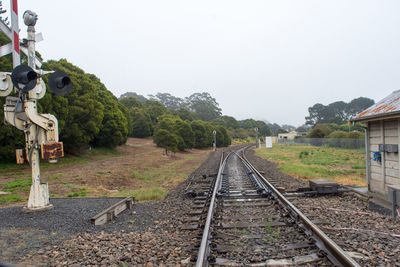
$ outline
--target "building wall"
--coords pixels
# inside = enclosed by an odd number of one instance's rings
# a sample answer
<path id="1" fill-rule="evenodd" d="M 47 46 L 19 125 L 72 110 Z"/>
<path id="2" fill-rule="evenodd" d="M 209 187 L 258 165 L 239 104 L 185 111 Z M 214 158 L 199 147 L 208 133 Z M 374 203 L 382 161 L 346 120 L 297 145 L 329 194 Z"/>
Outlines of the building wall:
<path id="1" fill-rule="evenodd" d="M 367 135 L 368 137 L 368 148 L 367 152 L 370 157 L 366 159 L 370 166 L 367 166 L 368 175 L 367 180 L 369 180 L 370 190 L 383 200 L 388 200 L 388 190 L 387 186 L 395 184 L 400 185 L 399 154 L 397 153 L 381 152 L 381 162 L 373 160 L 373 152 L 379 152 L 379 144 L 399 144 L 400 120 L 398 119 L 392 119 L 390 120 L 385 120 L 368 122 L 368 131 Z"/>
<path id="2" fill-rule="evenodd" d="M 285 138 L 289 140 L 291 140 L 295 139 L 296 136 L 298 136 L 297 132 L 293 131 L 292 131 L 288 133 L 282 133 L 278 134 L 278 138 L 280 139 L 284 139 Z"/>

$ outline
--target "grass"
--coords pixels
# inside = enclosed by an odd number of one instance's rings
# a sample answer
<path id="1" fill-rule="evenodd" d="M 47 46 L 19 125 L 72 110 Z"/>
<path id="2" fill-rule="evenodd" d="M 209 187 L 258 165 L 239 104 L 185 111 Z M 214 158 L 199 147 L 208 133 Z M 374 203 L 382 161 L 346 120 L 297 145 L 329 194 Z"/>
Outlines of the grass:
<path id="1" fill-rule="evenodd" d="M 59 168 L 79 164 L 83 164 L 87 163 L 92 159 L 102 159 L 107 158 L 111 156 L 115 156 L 123 154 L 121 152 L 115 149 L 107 148 L 103 148 L 94 148 L 88 151 L 84 154 L 78 156 L 74 156 L 70 155 L 63 158 L 59 158 L 57 164 L 48 163 L 47 161 L 41 161 L 40 164 L 41 169 L 47 169 L 55 167 Z M 7 172 L 21 170 L 30 168 L 28 164 L 23 165 L 19 165 L 15 163 L 0 163 L 0 172 Z"/>
<path id="2" fill-rule="evenodd" d="M 274 144 L 271 149 L 262 148 L 256 150 L 256 154 L 259 156 L 279 164 L 279 170 L 287 174 L 301 179 L 307 181 L 313 179 L 324 178 L 332 180 L 342 184 L 355 184 L 361 186 L 365 186 L 365 152 L 361 149 L 345 149 L 291 144 Z"/>
<path id="3" fill-rule="evenodd" d="M 154 146 L 153 142 L 135 140 L 131 143 L 140 149 L 120 149 L 116 150 L 104 148 L 98 148 L 88 151 L 85 155 L 77 156 L 68 156 L 59 160 L 56 165 L 41 161 L 42 176 L 43 182 L 48 182 L 51 187 L 50 192 L 52 197 L 77 197 L 110 196 L 134 196 L 137 201 L 151 201 L 162 200 L 172 188 L 187 178 L 188 175 L 202 163 L 202 159 L 206 157 L 209 151 L 203 150 L 199 151 L 195 150 L 168 156 L 163 156 L 162 150 Z M 0 190 L 10 192 L 21 196 L 22 200 L 27 199 L 32 178 L 27 179 L 29 165 L 0 164 L 0 178 L 6 178 L 0 181 Z M 117 177 L 115 183 L 102 186 L 103 182 L 113 178 Z M 106 161 L 105 165 L 97 163 L 100 159 Z M 109 162 L 113 162 L 112 168 L 107 168 Z M 117 154 L 119 159 L 122 154 L 121 160 L 115 161 Z M 125 155 L 129 160 L 124 160 Z M 85 170 L 79 170 L 80 166 Z M 8 166 L 2 169 L 1 166 Z"/>
<path id="4" fill-rule="evenodd" d="M 18 190 L 21 191 L 29 191 L 32 183 L 32 179 L 30 178 L 26 178 L 28 179 L 14 181 L 7 183 L 3 185 L 4 187 L 6 192 L 14 192 Z"/>
<path id="5" fill-rule="evenodd" d="M 168 190 L 158 187 L 155 187 L 151 188 L 147 188 L 132 190 L 123 190 L 118 193 L 112 195 L 112 196 L 117 197 L 122 197 L 133 196 L 135 197 L 135 201 L 154 201 L 161 200 L 167 195 L 168 191 Z"/>
<path id="6" fill-rule="evenodd" d="M 63 196 L 65 197 L 85 197 L 87 195 L 88 189 L 83 187 L 79 188 L 75 188 L 73 185 L 69 188 L 72 188 L 73 193 L 69 193 L 65 195 Z"/>
<path id="7" fill-rule="evenodd" d="M 6 172 L 19 170 L 28 168 L 28 165 L 19 165 L 15 163 L 0 163 L 0 171 L 2 172 Z"/>
<path id="8" fill-rule="evenodd" d="M 22 200 L 22 197 L 19 195 L 11 194 L 9 195 L 1 195 L 0 198 L 0 203 L 6 203 L 17 202 Z"/>

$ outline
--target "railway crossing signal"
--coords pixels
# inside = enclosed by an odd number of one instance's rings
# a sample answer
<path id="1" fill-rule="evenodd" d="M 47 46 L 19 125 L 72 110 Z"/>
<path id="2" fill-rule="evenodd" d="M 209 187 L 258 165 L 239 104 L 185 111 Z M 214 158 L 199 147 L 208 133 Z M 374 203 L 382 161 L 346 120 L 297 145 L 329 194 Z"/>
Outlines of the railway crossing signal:
<path id="1" fill-rule="evenodd" d="M 217 134 L 216 130 L 213 130 L 213 150 L 216 151 L 216 132 Z"/>
<path id="2" fill-rule="evenodd" d="M 256 137 L 256 148 L 259 148 L 259 140 L 258 135 L 259 131 L 258 127 L 255 127 Z"/>
<path id="3" fill-rule="evenodd" d="M 4 108 L 4 112 L 5 122 L 14 126 L 18 129 L 24 131 L 26 147 L 25 150 L 25 157 L 22 150 L 17 150 L 17 162 L 22 163 L 26 160 L 31 165 L 32 171 L 32 184 L 27 206 L 23 210 L 30 211 L 41 210 L 53 207 L 49 202 L 49 192 L 47 183 L 41 183 L 40 176 L 40 157 L 48 160 L 53 163 L 57 162 L 57 158 L 63 157 L 63 147 L 62 142 L 59 142 L 58 129 L 58 120 L 54 115 L 37 113 L 37 100 L 42 98 L 46 92 L 46 86 L 42 79 L 43 75 L 50 74 L 49 79 L 49 85 L 53 92 L 58 95 L 64 95 L 70 90 L 72 85 L 71 80 L 63 71 L 45 71 L 34 68 L 37 66 L 35 52 L 35 26 L 37 19 L 37 15 L 33 12 L 28 10 L 24 14 L 24 22 L 28 27 L 27 49 L 28 61 L 28 66 L 22 65 L 15 66 L 11 74 L 6 72 L 0 72 L 0 96 L 6 97 Z M 12 91 L 13 87 L 18 96 L 8 96 Z"/>

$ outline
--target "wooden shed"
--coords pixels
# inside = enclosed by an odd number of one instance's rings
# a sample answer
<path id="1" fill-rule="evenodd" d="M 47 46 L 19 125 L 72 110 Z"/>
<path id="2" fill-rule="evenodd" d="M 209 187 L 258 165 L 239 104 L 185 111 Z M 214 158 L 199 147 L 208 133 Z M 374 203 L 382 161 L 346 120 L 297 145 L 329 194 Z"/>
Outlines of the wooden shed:
<path id="1" fill-rule="evenodd" d="M 390 188 L 396 187 L 400 187 L 400 155 L 399 151 L 400 137 L 400 90 L 397 90 L 388 96 L 357 115 L 349 121 L 354 122 L 366 122 L 366 130 L 365 141 L 366 145 L 366 178 L 368 186 L 368 190 L 373 197 L 372 201 L 382 206 L 391 207 L 391 199 L 389 195 Z"/>

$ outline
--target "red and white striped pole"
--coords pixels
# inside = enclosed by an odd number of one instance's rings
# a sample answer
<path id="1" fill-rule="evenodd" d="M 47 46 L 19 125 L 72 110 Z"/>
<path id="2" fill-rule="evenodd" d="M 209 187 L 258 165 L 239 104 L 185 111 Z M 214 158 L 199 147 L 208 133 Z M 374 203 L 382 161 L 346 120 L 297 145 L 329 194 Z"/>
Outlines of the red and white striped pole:
<path id="1" fill-rule="evenodd" d="M 12 38 L 12 50 L 13 64 L 13 68 L 14 68 L 19 65 L 20 65 L 20 56 L 19 35 L 18 14 L 18 7 L 17 0 L 10 0 L 11 2 L 11 18 Z"/>

